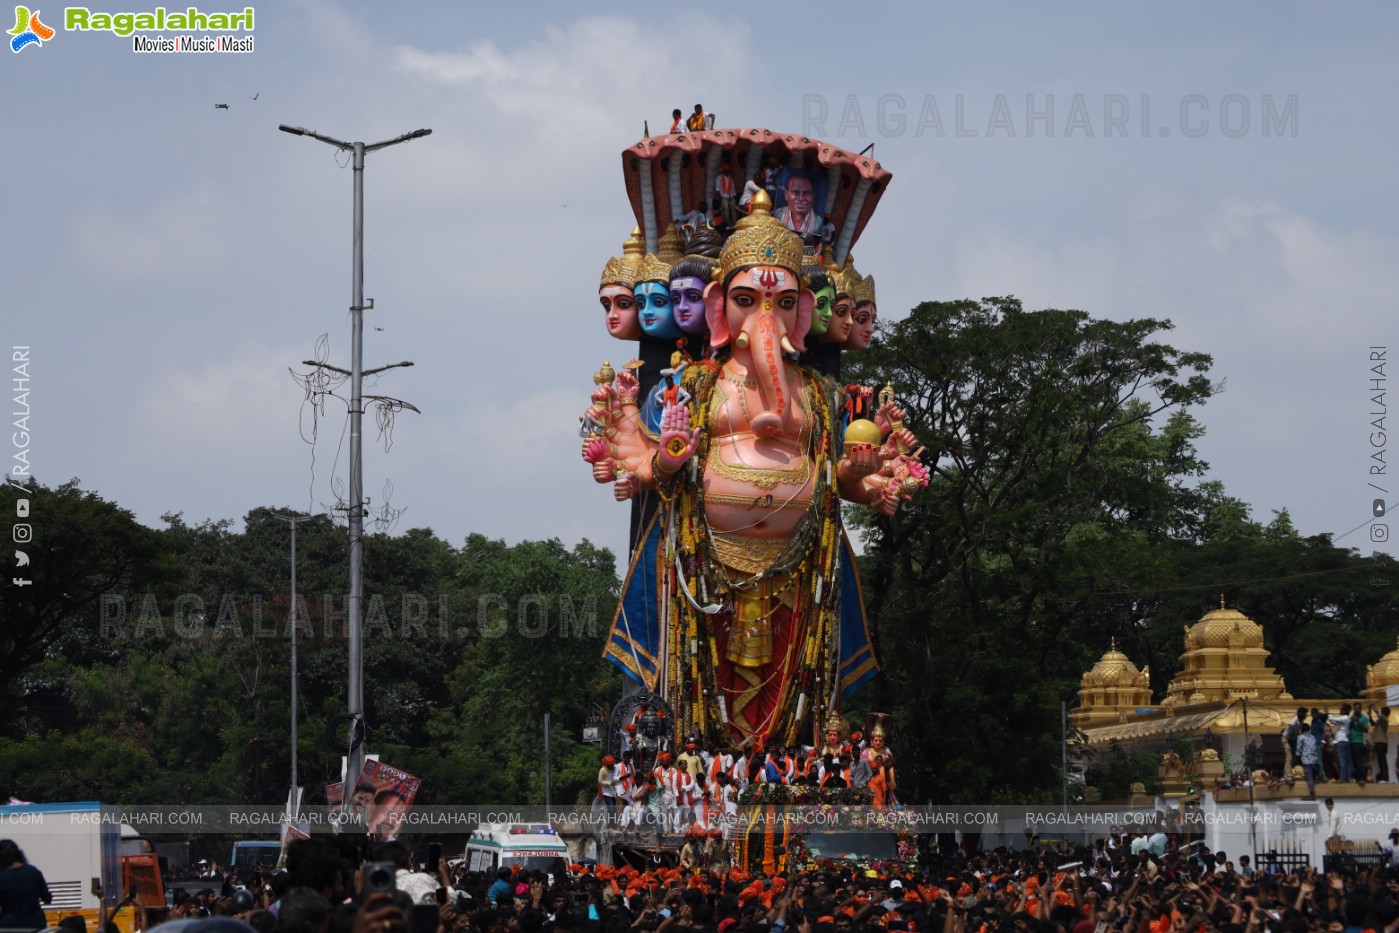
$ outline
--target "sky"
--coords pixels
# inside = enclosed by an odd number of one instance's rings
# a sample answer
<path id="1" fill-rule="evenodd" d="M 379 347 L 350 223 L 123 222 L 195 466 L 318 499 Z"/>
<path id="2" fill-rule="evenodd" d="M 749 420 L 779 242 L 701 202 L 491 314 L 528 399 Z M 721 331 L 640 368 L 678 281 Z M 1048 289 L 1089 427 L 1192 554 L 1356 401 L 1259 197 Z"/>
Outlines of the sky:
<path id="1" fill-rule="evenodd" d="M 619 153 L 699 101 L 724 125 L 804 133 L 856 152 L 868 145 L 894 178 L 855 251 L 861 272 L 878 277 L 880 317 L 896 321 L 920 301 L 1015 294 L 1029 308 L 1078 308 L 1100 318 L 1169 318 L 1173 346 L 1212 354 L 1225 390 L 1199 411 L 1210 474 L 1264 519 L 1286 508 L 1302 534 L 1332 533 L 1343 546 L 1392 551 L 1370 511 L 1374 498 L 1399 499 L 1391 469 L 1373 476 L 1374 454 L 1398 462 L 1370 412 L 1387 410 L 1390 368 L 1373 374 L 1371 353 L 1399 353 L 1399 254 L 1392 89 L 1399 86 L 1395 5 L 1017 4 L 936 7 L 928 4 L 672 5 L 418 3 L 398 8 L 325 0 L 255 2 L 254 50 L 243 54 L 136 54 L 131 36 L 66 30 L 61 7 L 37 7 L 56 37 L 9 54 L 0 69 L 0 165 L 10 180 L 2 203 L 5 343 L 27 349 L 29 465 L 48 486 L 73 478 L 157 528 L 164 513 L 236 522 L 259 505 L 325 512 L 344 494 L 346 406 L 331 400 L 317 419 L 292 375 L 326 337 L 326 361 L 349 367 L 352 170 L 332 146 L 278 132 L 281 123 L 367 143 L 430 127 L 432 136 L 368 155 L 365 177 L 365 367 L 413 360 L 367 384 L 366 392 L 399 397 L 422 410 L 397 415 L 389 448 L 366 416 L 364 488 L 372 507 L 400 510 L 395 532 L 424 526 L 458 546 L 472 532 L 513 541 L 554 537 L 625 550 L 627 517 L 578 457 L 577 420 L 603 360 L 621 364 L 630 352 L 605 334 L 596 295 L 598 274 L 632 228 Z M 152 10 L 100 2 L 93 12 Z M 214 1 L 203 12 L 244 9 Z"/>

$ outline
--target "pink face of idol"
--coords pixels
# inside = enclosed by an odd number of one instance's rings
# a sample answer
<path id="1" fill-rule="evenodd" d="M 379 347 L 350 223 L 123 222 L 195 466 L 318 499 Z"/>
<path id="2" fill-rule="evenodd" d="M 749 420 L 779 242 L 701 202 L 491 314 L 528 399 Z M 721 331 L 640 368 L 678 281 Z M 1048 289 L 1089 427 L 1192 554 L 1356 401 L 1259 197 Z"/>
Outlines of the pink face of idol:
<path id="1" fill-rule="evenodd" d="M 608 332 L 612 337 L 622 340 L 635 340 L 640 338 L 642 332 L 638 318 L 637 302 L 631 288 L 620 285 L 609 285 L 599 288 L 599 300 L 605 315 L 605 324 Z"/>
<path id="2" fill-rule="evenodd" d="M 877 310 L 874 304 L 866 302 L 856 307 L 853 312 L 853 323 L 850 337 L 846 345 L 848 349 L 867 349 L 872 339 L 877 318 Z"/>
<path id="3" fill-rule="evenodd" d="M 678 277 L 669 282 L 672 310 L 675 322 L 682 332 L 694 335 L 701 335 L 707 333 L 708 327 L 705 316 L 704 291 L 706 283 L 695 277 Z"/>
<path id="4" fill-rule="evenodd" d="M 780 325 L 779 335 L 790 335 L 795 331 L 801 288 L 800 283 L 792 273 L 780 267 L 770 266 L 756 266 L 737 272 L 730 281 L 726 294 L 726 315 L 731 336 L 753 329 L 762 315 L 772 315 Z"/>

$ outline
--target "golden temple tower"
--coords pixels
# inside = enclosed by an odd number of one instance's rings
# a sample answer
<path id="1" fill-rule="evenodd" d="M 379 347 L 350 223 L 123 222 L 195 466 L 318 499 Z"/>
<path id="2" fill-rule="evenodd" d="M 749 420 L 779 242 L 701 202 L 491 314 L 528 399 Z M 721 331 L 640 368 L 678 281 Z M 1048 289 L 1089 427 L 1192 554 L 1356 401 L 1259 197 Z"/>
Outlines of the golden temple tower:
<path id="1" fill-rule="evenodd" d="M 1361 696 L 1369 703 L 1373 703 L 1379 706 L 1388 705 L 1388 689 L 1399 685 L 1399 642 L 1396 648 L 1382 656 L 1376 664 L 1367 666 L 1366 677 L 1366 686 Z"/>
<path id="2" fill-rule="evenodd" d="M 1068 714 L 1076 729 L 1083 729 L 1105 724 L 1121 722 L 1138 709 L 1151 706 L 1151 694 L 1149 686 L 1149 667 L 1138 670 L 1128 657 L 1117 649 L 1114 638 L 1109 649 L 1094 666 L 1082 676 L 1078 706 Z"/>
<path id="3" fill-rule="evenodd" d="M 1186 628 L 1185 638 L 1186 652 L 1180 657 L 1185 666 L 1170 683 L 1162 707 L 1174 707 L 1210 702 L 1227 702 L 1241 698 L 1253 700 L 1291 700 L 1283 680 L 1267 663 L 1269 653 L 1263 644 L 1263 628 L 1238 611 L 1224 607 L 1222 598 L 1221 607 L 1204 615 L 1194 626 Z"/>

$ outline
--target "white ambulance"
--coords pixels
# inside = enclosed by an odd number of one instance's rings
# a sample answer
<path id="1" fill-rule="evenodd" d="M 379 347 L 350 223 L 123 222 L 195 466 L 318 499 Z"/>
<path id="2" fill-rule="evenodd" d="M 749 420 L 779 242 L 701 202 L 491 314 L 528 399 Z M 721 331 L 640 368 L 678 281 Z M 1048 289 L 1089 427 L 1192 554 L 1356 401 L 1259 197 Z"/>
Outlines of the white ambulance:
<path id="1" fill-rule="evenodd" d="M 513 868 L 518 866 L 521 871 L 545 872 L 552 883 L 566 874 L 569 858 L 568 848 L 555 830 L 547 825 L 533 824 L 495 824 L 478 830 L 468 841 L 465 852 L 467 871 L 484 872 L 492 875 L 501 868 Z"/>

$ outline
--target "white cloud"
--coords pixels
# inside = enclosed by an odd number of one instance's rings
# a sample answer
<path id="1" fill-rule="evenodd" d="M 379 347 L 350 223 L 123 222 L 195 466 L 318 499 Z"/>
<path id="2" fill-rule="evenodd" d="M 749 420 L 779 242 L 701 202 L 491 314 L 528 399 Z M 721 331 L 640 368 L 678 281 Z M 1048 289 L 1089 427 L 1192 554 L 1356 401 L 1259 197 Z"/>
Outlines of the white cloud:
<path id="1" fill-rule="evenodd" d="M 137 209 L 119 208 L 104 200 L 91 203 L 70 221 L 67 232 L 70 248 L 81 266 L 105 277 L 130 280 L 150 279 L 191 281 L 220 273 L 228 259 L 227 228 L 211 221 L 227 211 L 228 197 L 202 187 L 184 193 L 173 193 L 150 200 Z"/>
<path id="2" fill-rule="evenodd" d="M 504 383 L 496 393 L 470 392 L 448 404 L 430 405 L 422 418 L 401 414 L 392 453 L 383 456 L 376 441 L 366 476 L 392 476 L 399 502 L 416 502 L 403 521 L 407 527 L 428 525 L 451 540 L 457 537 L 446 529 L 463 529 L 513 541 L 555 536 L 570 544 L 586 537 L 624 557 L 629 506 L 615 504 L 610 487 L 593 483 L 589 467 L 581 458 L 577 416 L 588 406 L 591 383 L 583 373 L 577 393 L 549 389 L 531 392 L 521 380 Z M 445 488 L 452 490 L 449 496 L 427 494 Z M 377 480 L 366 479 L 366 488 L 378 489 Z"/>
<path id="3" fill-rule="evenodd" d="M 704 15 L 687 15 L 683 28 L 689 35 L 724 35 L 724 41 L 711 44 L 702 55 L 687 55 L 685 69 L 668 68 L 659 60 L 649 66 L 638 61 L 641 50 L 657 50 L 655 29 L 646 29 L 629 16 L 587 16 L 561 27 L 547 25 L 540 36 L 510 50 L 483 39 L 458 52 L 435 52 L 405 45 L 393 50 L 396 70 L 413 81 L 471 91 L 458 97 L 484 103 L 489 108 L 483 118 L 503 117 L 526 137 L 548 141 L 545 152 L 551 161 L 564 162 L 565 153 L 578 151 L 578 139 L 634 140 L 640 137 L 643 120 L 649 118 L 653 135 L 667 131 L 670 109 L 691 97 L 699 86 L 714 100 L 741 100 L 743 83 L 754 78 L 757 63 L 747 54 L 748 30 L 740 24 L 720 22 Z M 637 88 L 644 86 L 656 110 L 644 113 L 630 112 L 618 102 L 636 100 Z M 512 137 L 488 137 L 493 146 L 511 149 Z M 510 157 L 530 159 L 536 154 L 517 148 Z"/>
<path id="4" fill-rule="evenodd" d="M 1157 338 L 1180 349 L 1208 352 L 1216 359 L 1210 378 L 1227 380 L 1228 388 L 1197 413 L 1209 432 L 1200 449 L 1231 493 L 1245 498 L 1265 520 L 1273 509 L 1290 508 L 1304 533 L 1344 531 L 1364 520 L 1370 494 L 1365 487 L 1367 347 L 1394 342 L 1389 310 L 1399 306 L 1399 239 L 1371 231 L 1340 229 L 1278 202 L 1229 199 L 1204 207 L 1181 197 L 1169 207 L 1155 190 L 1138 202 L 1126 204 L 1103 236 L 1053 241 L 994 224 L 963 241 L 956 258 L 957 295 L 1016 293 L 1028 307 L 1078 307 L 1099 318 L 1155 317 L 1173 320 L 1178 329 Z"/>
<path id="5" fill-rule="evenodd" d="M 1203 233 L 1218 260 L 1214 273 L 1235 283 L 1236 293 L 1246 297 L 1240 308 L 1261 331 L 1260 337 L 1298 350 L 1310 357 L 1319 351 L 1344 352 L 1365 338 L 1364 329 L 1377 330 L 1384 319 L 1376 310 L 1394 308 L 1399 302 L 1399 239 L 1361 230 L 1334 230 L 1278 203 L 1231 201 L 1221 207 Z"/>
<path id="6" fill-rule="evenodd" d="M 294 429 L 300 390 L 292 380 L 285 361 L 296 358 L 295 351 L 285 347 L 273 348 L 254 342 L 244 342 L 224 356 L 161 371 L 148 380 L 137 411 L 141 435 L 164 449 L 179 450 L 193 457 L 222 457 L 230 454 L 247 456 L 253 439 L 274 435 L 284 439 Z"/>

